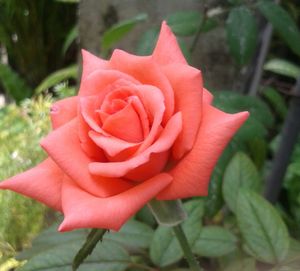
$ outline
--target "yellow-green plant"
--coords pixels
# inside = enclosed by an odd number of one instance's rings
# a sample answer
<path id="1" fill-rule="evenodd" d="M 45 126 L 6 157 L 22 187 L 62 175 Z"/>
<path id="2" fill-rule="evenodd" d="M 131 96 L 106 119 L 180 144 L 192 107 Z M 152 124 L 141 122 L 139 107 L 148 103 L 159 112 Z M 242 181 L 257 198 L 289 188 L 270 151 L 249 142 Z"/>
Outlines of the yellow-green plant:
<path id="1" fill-rule="evenodd" d="M 8 105 L 0 109 L 0 181 L 20 172 L 32 167 L 41 161 L 45 156 L 38 143 L 40 139 L 49 129 L 49 108 L 52 101 L 49 96 L 44 97 L 40 96 L 34 99 L 24 100 L 20 106 L 13 104 Z M 0 191 L 0 259 L 12 255 L 14 250 L 18 250 L 25 246 L 41 228 L 43 224 L 46 207 L 32 200 L 8 191 Z"/>

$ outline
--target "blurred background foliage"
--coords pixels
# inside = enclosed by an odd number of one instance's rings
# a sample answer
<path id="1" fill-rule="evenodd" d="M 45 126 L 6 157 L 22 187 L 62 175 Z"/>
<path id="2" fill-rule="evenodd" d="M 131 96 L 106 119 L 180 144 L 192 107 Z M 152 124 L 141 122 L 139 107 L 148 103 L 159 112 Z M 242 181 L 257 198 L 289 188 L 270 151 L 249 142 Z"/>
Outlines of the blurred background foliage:
<path id="1" fill-rule="evenodd" d="M 300 139 L 296 144 L 285 175 L 279 199 L 273 208 L 261 196 L 282 136 L 282 128 L 287 117 L 293 87 L 300 76 L 300 34 L 299 29 L 300 1 L 284 0 L 279 6 L 273 1 L 236 0 L 220 1 L 153 1 L 35 0 L 0 0 L 0 99 L 0 180 L 4 179 L 35 165 L 46 156 L 37 143 L 50 129 L 48 113 L 52 101 L 76 94 L 79 72 L 77 61 L 79 48 L 84 48 L 108 58 L 113 49 L 119 47 L 140 55 L 151 54 L 159 32 L 161 20 L 165 19 L 174 32 L 188 61 L 203 71 L 205 84 L 214 93 L 214 105 L 229 113 L 247 110 L 251 112 L 250 118 L 230 143 L 219 160 L 211 179 L 208 197 L 184 202 L 190 217 L 183 226 L 190 242 L 193 242 L 193 252 L 204 262 L 206 270 L 258 270 L 297 271 L 300 263 L 300 202 Z M 86 235 L 85 230 L 59 235 L 55 232 L 56 224 L 42 233 L 31 245 L 32 239 L 44 228 L 57 220 L 57 215 L 39 203 L 7 191 L 0 191 L 0 271 L 8 270 L 22 264 L 22 260 L 30 260 L 21 270 L 40 270 L 48 268 L 59 270 L 57 259 L 59 254 L 67 269 Z M 102 247 L 97 248 L 95 258 L 89 258 L 82 270 L 92 270 L 92 262 L 105 262 L 101 270 L 156 270 L 161 267 L 165 270 L 186 270 L 182 254 L 168 229 L 157 226 L 147 209 L 143 210 L 117 234 L 107 234 Z M 246 230 L 250 226 L 260 233 L 261 243 L 254 243 L 255 236 Z M 246 208 L 252 202 L 252 207 L 246 215 L 237 206 L 242 205 Z M 260 206 L 264 206 L 265 213 L 252 213 Z M 242 189 L 247 189 L 242 200 L 237 196 Z M 42 265 L 50 258 L 53 266 Z M 253 218 L 251 226 L 244 217 Z M 108 258 L 105 250 L 112 251 Z M 13 260 L 17 253 L 17 261 Z"/>

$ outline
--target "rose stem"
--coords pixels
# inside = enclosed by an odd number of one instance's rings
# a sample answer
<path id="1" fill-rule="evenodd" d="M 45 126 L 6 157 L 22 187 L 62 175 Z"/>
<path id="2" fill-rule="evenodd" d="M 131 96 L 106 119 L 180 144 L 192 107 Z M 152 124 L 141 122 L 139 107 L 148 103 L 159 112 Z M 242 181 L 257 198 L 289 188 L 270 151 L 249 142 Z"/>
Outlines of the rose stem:
<path id="1" fill-rule="evenodd" d="M 175 235 L 179 242 L 186 259 L 192 271 L 204 271 L 199 265 L 196 259 L 193 254 L 189 245 L 185 234 L 180 224 L 173 227 L 173 232 L 174 230 Z"/>

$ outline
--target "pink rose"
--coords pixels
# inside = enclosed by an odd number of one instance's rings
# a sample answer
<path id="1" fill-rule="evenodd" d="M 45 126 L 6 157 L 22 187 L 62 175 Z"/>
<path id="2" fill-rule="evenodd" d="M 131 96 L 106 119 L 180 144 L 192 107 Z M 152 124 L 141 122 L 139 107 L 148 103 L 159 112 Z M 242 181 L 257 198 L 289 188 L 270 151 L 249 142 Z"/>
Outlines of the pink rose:
<path id="1" fill-rule="evenodd" d="M 211 105 L 212 95 L 203 88 L 201 72 L 187 64 L 172 32 L 164 21 L 155 49 L 151 56 L 135 56 L 120 50 L 115 50 L 109 61 L 103 60 L 83 50 L 83 69 L 79 95 L 56 102 L 51 109 L 51 115 L 53 130 L 47 137 L 42 140 L 41 145 L 50 157 L 34 168 L 0 183 L 0 188 L 13 190 L 42 202 L 64 214 L 64 220 L 58 230 L 66 231 L 78 228 L 102 228 L 118 230 L 125 222 L 150 200 L 155 197 L 160 200 L 168 200 L 207 195 L 210 176 L 217 161 L 226 145 L 248 116 L 248 112 L 233 114 L 224 113 Z"/>

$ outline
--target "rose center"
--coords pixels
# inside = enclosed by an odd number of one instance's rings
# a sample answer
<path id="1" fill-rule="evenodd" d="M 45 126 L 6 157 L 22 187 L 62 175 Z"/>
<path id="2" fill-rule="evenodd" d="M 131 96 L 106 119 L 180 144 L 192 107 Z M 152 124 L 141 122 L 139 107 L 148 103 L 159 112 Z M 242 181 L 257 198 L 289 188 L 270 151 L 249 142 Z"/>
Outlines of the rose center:
<path id="1" fill-rule="evenodd" d="M 102 125 L 102 129 L 108 133 L 114 136 L 129 142 L 139 142 L 143 141 L 144 137 L 146 136 L 147 130 L 145 127 L 145 114 L 143 107 L 139 99 L 132 90 L 124 89 L 119 89 L 111 92 L 106 95 L 100 109 L 96 110 L 97 114 L 99 115 L 100 121 Z M 149 124 L 147 124 L 149 131 Z"/>

